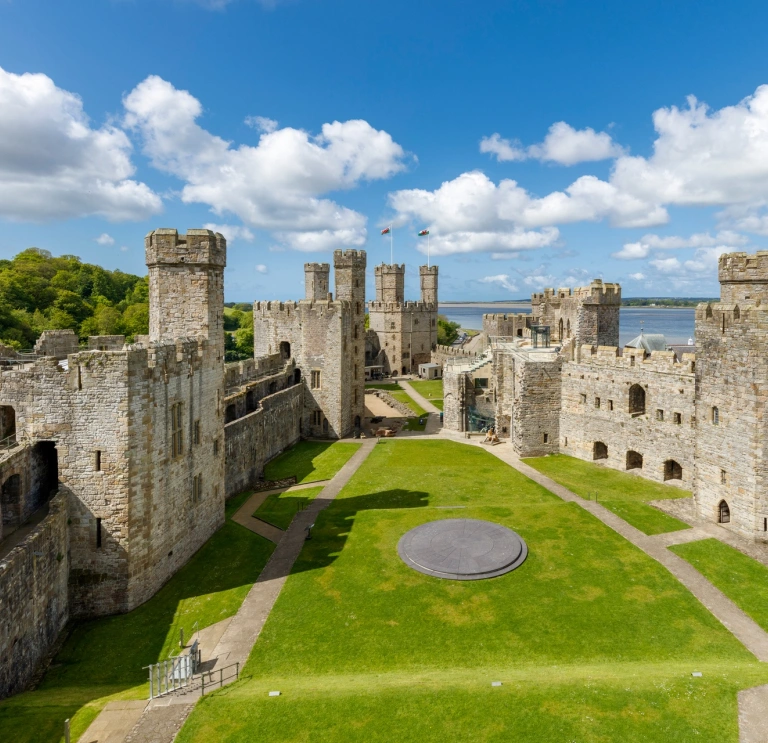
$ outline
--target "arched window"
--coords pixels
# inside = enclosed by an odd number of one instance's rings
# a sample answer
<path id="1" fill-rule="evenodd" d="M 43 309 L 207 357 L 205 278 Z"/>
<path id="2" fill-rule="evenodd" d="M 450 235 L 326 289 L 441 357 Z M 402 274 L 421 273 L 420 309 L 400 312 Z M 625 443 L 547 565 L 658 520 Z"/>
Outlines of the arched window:
<path id="1" fill-rule="evenodd" d="M 287 360 L 291 357 L 291 347 L 289 342 L 284 341 L 280 343 L 280 354 L 282 359 Z"/>
<path id="2" fill-rule="evenodd" d="M 627 451 L 626 458 L 626 470 L 635 469 L 642 469 L 643 465 L 643 455 L 635 451 Z"/>
<path id="3" fill-rule="evenodd" d="M 666 460 L 664 463 L 664 480 L 682 480 L 682 468 L 680 464 L 674 460 Z"/>
<path id="4" fill-rule="evenodd" d="M 713 317 L 713 313 L 711 305 L 707 305 L 705 315 L 707 319 L 711 319 Z"/>
<path id="5" fill-rule="evenodd" d="M 629 413 L 633 415 L 640 415 L 645 413 L 646 405 L 646 394 L 644 388 L 639 384 L 633 384 L 629 390 Z"/>
<path id="6" fill-rule="evenodd" d="M 593 460 L 608 459 L 608 449 L 606 444 L 597 440 L 593 445 Z"/>
<path id="7" fill-rule="evenodd" d="M 559 323 L 559 338 L 562 340 L 564 336 L 564 325 L 563 320 L 564 319 L 560 318 Z"/>
<path id="8" fill-rule="evenodd" d="M 711 412 L 711 420 L 713 425 L 718 426 L 719 424 L 719 409 L 717 406 L 713 406 Z"/>
<path id="9" fill-rule="evenodd" d="M 721 500 L 718 506 L 718 523 L 730 523 L 730 510 L 726 500 Z"/>

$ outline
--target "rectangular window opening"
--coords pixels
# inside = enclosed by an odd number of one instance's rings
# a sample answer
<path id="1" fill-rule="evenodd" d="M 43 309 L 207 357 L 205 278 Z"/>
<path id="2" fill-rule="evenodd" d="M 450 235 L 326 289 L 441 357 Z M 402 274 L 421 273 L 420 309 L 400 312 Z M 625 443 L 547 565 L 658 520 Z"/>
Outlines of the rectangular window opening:
<path id="1" fill-rule="evenodd" d="M 613 400 L 608 400 L 608 410 L 613 412 L 614 406 Z"/>
<path id="2" fill-rule="evenodd" d="M 321 389 L 321 374 L 320 370 L 311 370 L 311 389 Z"/>
<path id="3" fill-rule="evenodd" d="M 727 482 L 727 474 L 725 470 L 721 469 L 720 472 L 720 480 L 721 484 L 726 484 Z"/>
<path id="4" fill-rule="evenodd" d="M 182 403 L 178 402 L 171 406 L 171 419 L 172 441 L 172 458 L 180 456 L 183 452 L 183 440 L 182 417 Z"/>
<path id="5" fill-rule="evenodd" d="M 102 453 L 100 450 L 96 450 L 94 458 L 94 465 L 95 471 L 102 471 L 102 461 L 101 457 Z"/>
<path id="6" fill-rule="evenodd" d="M 674 423 L 678 425 L 682 425 L 682 414 L 680 413 L 674 413 Z"/>
<path id="7" fill-rule="evenodd" d="M 543 435 L 543 443 L 547 444 L 548 442 L 548 435 L 549 434 L 545 433 Z"/>
<path id="8" fill-rule="evenodd" d="M 596 397 L 595 396 L 594 405 L 596 409 L 600 409 L 601 407 L 601 401 L 600 397 Z"/>
<path id="9" fill-rule="evenodd" d="M 101 549 L 102 545 L 102 518 L 96 518 L 96 547 Z"/>
<path id="10" fill-rule="evenodd" d="M 200 421 L 199 419 L 194 422 L 194 444 L 199 445 L 201 440 L 200 427 Z"/>
<path id="11" fill-rule="evenodd" d="M 659 421 L 663 421 L 664 417 L 664 411 L 661 409 L 657 409 L 656 412 L 656 420 Z"/>

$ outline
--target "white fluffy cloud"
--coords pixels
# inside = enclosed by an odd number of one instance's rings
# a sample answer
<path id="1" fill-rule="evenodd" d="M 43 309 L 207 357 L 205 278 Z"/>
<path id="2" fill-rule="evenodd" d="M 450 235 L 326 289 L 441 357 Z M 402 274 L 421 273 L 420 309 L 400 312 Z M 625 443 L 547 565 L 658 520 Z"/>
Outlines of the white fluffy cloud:
<path id="1" fill-rule="evenodd" d="M 597 132 L 591 128 L 577 130 L 562 121 L 552 124 L 543 142 L 523 148 L 519 142 L 505 139 L 498 133 L 482 138 L 479 151 L 495 155 L 498 161 L 521 161 L 529 158 L 568 166 L 583 162 L 597 161 L 617 157 L 623 153 L 622 148 L 614 142 L 607 132 Z"/>
<path id="2" fill-rule="evenodd" d="M 689 237 L 675 236 L 660 236 L 653 234 L 644 235 L 638 242 L 624 244 L 621 250 L 612 254 L 612 257 L 622 260 L 628 260 L 645 259 L 653 249 L 673 249 L 711 247 L 722 245 L 728 245 L 733 248 L 747 244 L 750 240 L 745 236 L 729 230 L 722 230 L 714 236 L 708 233 L 696 233 Z"/>
<path id="3" fill-rule="evenodd" d="M 591 176 L 581 177 L 564 191 L 552 193 L 542 198 L 535 198 L 513 180 L 505 179 L 496 184 L 480 171 L 471 171 L 444 183 L 437 190 L 411 189 L 390 193 L 389 202 L 402 222 L 415 221 L 426 224 L 432 235 L 431 248 L 437 254 L 516 251 L 551 246 L 559 240 L 559 230 L 553 225 L 584 221 L 595 221 L 605 218 L 620 226 L 642 226 L 662 220 L 663 215 L 640 202 L 616 191 L 612 185 Z"/>
<path id="4" fill-rule="evenodd" d="M 259 273 L 263 274 L 267 274 L 268 272 L 268 267 L 264 264 L 258 264 L 255 266 L 255 270 Z"/>
<path id="5" fill-rule="evenodd" d="M 507 274 L 497 274 L 499 275 L 489 276 L 479 279 L 480 283 L 493 284 L 497 284 L 503 288 L 511 292 L 515 292 L 518 291 L 518 286 L 510 280 L 510 276 Z"/>
<path id="6" fill-rule="evenodd" d="M 0 216 L 16 220 L 47 220 L 96 215 L 115 221 L 146 218 L 163 210 L 160 197 L 144 184 L 131 179 L 135 170 L 131 160 L 131 143 L 123 131 L 111 125 L 93 129 L 77 95 L 57 87 L 51 78 L 43 74 L 12 74 L 0 68 Z"/>
<path id="7" fill-rule="evenodd" d="M 258 131 L 266 133 L 270 133 L 274 131 L 278 128 L 279 122 L 270 118 L 259 116 L 248 116 L 245 120 L 245 124 Z"/>
<path id="8" fill-rule="evenodd" d="M 203 225 L 204 229 L 208 229 L 222 234 L 228 242 L 226 243 L 231 243 L 237 240 L 243 240 L 247 242 L 252 242 L 255 238 L 251 230 L 246 227 L 237 225 L 223 224 L 207 223 Z"/>
<path id="9" fill-rule="evenodd" d="M 96 238 L 95 237 L 95 242 L 103 246 L 109 246 L 114 245 L 115 239 L 107 233 L 103 233 Z"/>
<path id="10" fill-rule="evenodd" d="M 155 167 L 185 181 L 180 197 L 185 203 L 207 203 L 216 214 L 235 214 L 248 226 L 273 230 L 288 247 L 303 250 L 321 250 L 336 246 L 358 246 L 366 239 L 365 216 L 321 196 L 329 192 L 352 188 L 365 181 L 388 178 L 405 168 L 405 153 L 387 132 L 376 130 L 363 120 L 326 123 L 317 137 L 290 127 L 262 133 L 257 146 L 235 146 L 199 126 L 197 120 L 203 112 L 200 102 L 189 93 L 156 76 L 149 76 L 124 98 L 126 125 L 141 135 L 146 153 Z"/>
<path id="11" fill-rule="evenodd" d="M 629 278 L 634 280 L 636 281 L 640 281 L 645 279 L 645 275 L 641 272 L 634 272 L 636 273 L 629 274 Z"/>

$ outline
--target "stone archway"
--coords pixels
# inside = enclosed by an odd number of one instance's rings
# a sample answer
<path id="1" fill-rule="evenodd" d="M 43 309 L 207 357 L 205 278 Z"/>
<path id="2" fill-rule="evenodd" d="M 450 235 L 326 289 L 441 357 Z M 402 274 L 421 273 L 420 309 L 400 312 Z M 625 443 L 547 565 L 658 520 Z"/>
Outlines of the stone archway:
<path id="1" fill-rule="evenodd" d="M 596 441 L 593 445 L 593 460 L 608 459 L 608 447 L 604 442 Z"/>
<path id="2" fill-rule="evenodd" d="M 726 523 L 730 523 L 730 508 L 725 500 L 721 500 L 718 506 L 718 523 L 724 524 Z"/>
<path id="3" fill-rule="evenodd" d="M 676 461 L 671 459 L 664 462 L 664 480 L 682 480 L 682 466 Z"/>
<path id="4" fill-rule="evenodd" d="M 635 469 L 642 469 L 643 465 L 643 455 L 638 452 L 630 450 L 626 454 L 626 470 Z"/>

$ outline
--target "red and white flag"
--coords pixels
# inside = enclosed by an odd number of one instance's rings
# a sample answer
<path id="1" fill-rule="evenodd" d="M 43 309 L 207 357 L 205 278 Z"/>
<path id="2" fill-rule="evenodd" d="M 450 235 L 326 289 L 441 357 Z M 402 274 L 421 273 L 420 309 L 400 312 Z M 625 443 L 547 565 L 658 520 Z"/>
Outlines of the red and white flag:
<path id="1" fill-rule="evenodd" d="M 391 227 L 389 226 L 387 227 L 381 231 L 381 235 L 385 235 L 390 233 L 391 231 Z"/>

